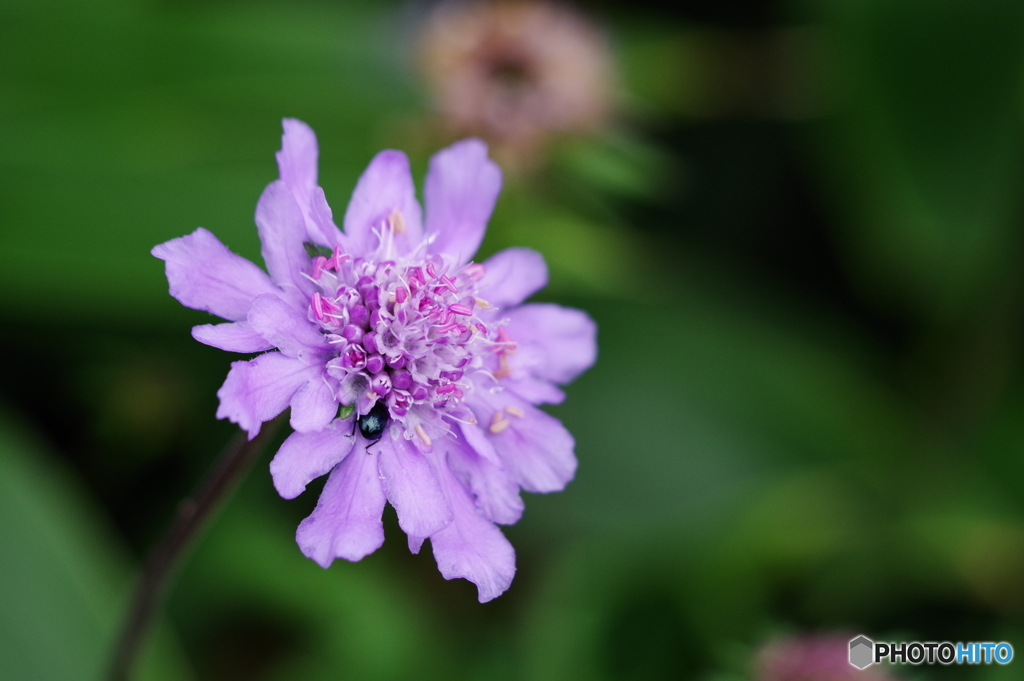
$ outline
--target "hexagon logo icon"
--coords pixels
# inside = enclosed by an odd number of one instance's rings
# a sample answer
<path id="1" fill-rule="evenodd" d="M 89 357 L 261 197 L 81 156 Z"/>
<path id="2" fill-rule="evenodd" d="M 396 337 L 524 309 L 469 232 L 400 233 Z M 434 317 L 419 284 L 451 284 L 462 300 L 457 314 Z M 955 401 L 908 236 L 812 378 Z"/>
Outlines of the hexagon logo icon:
<path id="1" fill-rule="evenodd" d="M 862 670 L 873 664 L 873 641 L 861 635 L 849 641 L 849 663 L 855 667 Z"/>

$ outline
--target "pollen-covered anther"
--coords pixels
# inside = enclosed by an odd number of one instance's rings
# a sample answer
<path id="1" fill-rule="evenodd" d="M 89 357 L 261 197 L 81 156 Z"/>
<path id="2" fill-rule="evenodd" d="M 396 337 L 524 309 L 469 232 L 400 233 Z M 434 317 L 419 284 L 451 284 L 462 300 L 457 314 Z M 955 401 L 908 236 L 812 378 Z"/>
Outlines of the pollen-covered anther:
<path id="1" fill-rule="evenodd" d="M 318 321 L 323 322 L 325 318 L 323 303 L 323 299 L 319 292 L 314 292 L 312 296 L 311 303 L 314 316 Z"/>
<path id="2" fill-rule="evenodd" d="M 432 446 L 432 441 L 431 439 L 423 428 L 421 424 L 416 424 L 414 429 L 417 436 L 418 436 L 425 446 L 430 447 Z"/>
<path id="3" fill-rule="evenodd" d="M 510 426 L 512 422 L 507 419 L 502 411 L 495 411 L 492 417 L 488 430 L 493 434 L 499 434 Z"/>
<path id="4" fill-rule="evenodd" d="M 498 370 L 494 372 L 494 378 L 499 380 L 508 377 L 512 372 L 506 354 L 499 354 L 498 358 L 499 360 L 499 366 Z"/>
<path id="5" fill-rule="evenodd" d="M 507 332 L 504 327 L 499 327 L 497 332 L 500 345 L 498 351 L 505 354 L 510 354 L 516 351 L 517 347 L 515 342 Z"/>
<path id="6" fill-rule="evenodd" d="M 505 411 L 510 414 L 516 417 L 521 418 L 525 417 L 525 412 L 519 407 L 514 405 L 510 405 L 505 407 Z"/>
<path id="7" fill-rule="evenodd" d="M 312 262 L 312 267 L 311 276 L 313 280 L 319 280 L 328 263 L 328 259 L 322 256 L 316 256 Z"/>
<path id="8" fill-rule="evenodd" d="M 315 318 L 320 322 L 324 324 L 329 323 L 337 326 L 342 323 L 341 318 L 337 313 L 342 312 L 343 308 L 329 298 L 323 296 L 318 292 L 314 292 L 311 298 L 311 307 Z"/>
<path id="9" fill-rule="evenodd" d="M 340 247 L 335 246 L 333 252 L 332 258 L 328 262 L 329 268 L 338 271 L 340 271 L 342 264 L 350 259 L 350 255 L 342 253 Z"/>
<path id="10" fill-rule="evenodd" d="M 478 297 L 474 297 L 473 301 L 476 306 L 482 309 L 489 309 L 491 306 L 489 302 L 483 299 Z"/>
<path id="11" fill-rule="evenodd" d="M 458 288 L 452 279 L 446 274 L 442 274 L 440 277 L 443 286 L 447 288 L 453 293 L 458 293 Z"/>
<path id="12" fill-rule="evenodd" d="M 400 210 L 394 209 L 388 217 L 388 223 L 396 235 L 400 235 L 406 233 L 406 223 L 403 215 Z"/>
<path id="13" fill-rule="evenodd" d="M 471 263 L 462 269 L 461 273 L 473 281 L 477 281 L 483 278 L 486 273 L 486 268 L 483 264 L 475 263 Z"/>

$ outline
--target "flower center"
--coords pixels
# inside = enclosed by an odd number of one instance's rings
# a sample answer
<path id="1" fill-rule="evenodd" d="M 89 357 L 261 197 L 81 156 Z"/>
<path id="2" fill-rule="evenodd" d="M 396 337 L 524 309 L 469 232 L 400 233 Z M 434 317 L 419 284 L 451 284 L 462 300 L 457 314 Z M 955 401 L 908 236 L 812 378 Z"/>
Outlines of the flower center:
<path id="1" fill-rule="evenodd" d="M 327 373 L 338 381 L 337 398 L 344 405 L 354 406 L 358 414 L 366 414 L 379 399 L 385 403 L 392 418 L 403 420 L 418 404 L 448 412 L 461 401 L 468 389 L 467 373 L 486 369 L 482 357 L 497 352 L 501 360 L 511 343 L 501 327 L 488 328 L 477 314 L 490 304 L 476 296 L 477 285 L 485 272 L 483 265 L 471 263 L 455 271 L 439 256 L 425 258 L 421 253 L 395 259 L 352 258 L 336 247 L 332 253 L 323 248 L 313 257 L 310 278 L 320 289 L 311 295 L 310 314 L 335 350 L 327 365 Z M 418 422 L 405 425 L 429 445 L 429 439 Z"/>

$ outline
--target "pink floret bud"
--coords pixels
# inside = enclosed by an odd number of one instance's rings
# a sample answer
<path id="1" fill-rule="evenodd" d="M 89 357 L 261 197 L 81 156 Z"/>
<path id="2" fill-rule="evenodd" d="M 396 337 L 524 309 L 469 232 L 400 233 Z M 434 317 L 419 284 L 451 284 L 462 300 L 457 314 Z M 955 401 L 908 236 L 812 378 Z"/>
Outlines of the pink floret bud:
<path id="1" fill-rule="evenodd" d="M 357 343 L 362 339 L 364 332 L 361 327 L 350 323 L 343 328 L 341 334 L 345 339 L 353 343 Z"/>
<path id="2" fill-rule="evenodd" d="M 376 394 L 382 397 L 386 396 L 390 392 L 392 385 L 392 381 L 388 374 L 384 373 L 380 373 L 371 378 L 371 388 Z"/>
<path id="3" fill-rule="evenodd" d="M 401 390 L 406 390 L 414 383 L 410 372 L 404 369 L 398 369 L 392 373 L 392 381 L 395 388 Z"/>
<path id="4" fill-rule="evenodd" d="M 379 354 L 374 354 L 367 358 L 366 363 L 366 368 L 369 373 L 374 374 L 379 374 L 383 369 L 385 365 L 384 359 Z"/>

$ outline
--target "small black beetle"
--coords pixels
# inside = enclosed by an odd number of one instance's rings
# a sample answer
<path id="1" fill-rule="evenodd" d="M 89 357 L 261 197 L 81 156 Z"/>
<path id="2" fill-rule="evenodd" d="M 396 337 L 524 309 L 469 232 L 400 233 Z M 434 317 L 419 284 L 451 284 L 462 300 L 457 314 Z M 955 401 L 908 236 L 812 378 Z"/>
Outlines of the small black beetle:
<path id="1" fill-rule="evenodd" d="M 377 401 L 367 414 L 359 416 L 358 421 L 359 430 L 363 437 L 372 442 L 379 440 L 383 435 L 383 433 L 390 420 L 390 415 L 386 406 L 382 401 Z"/>

